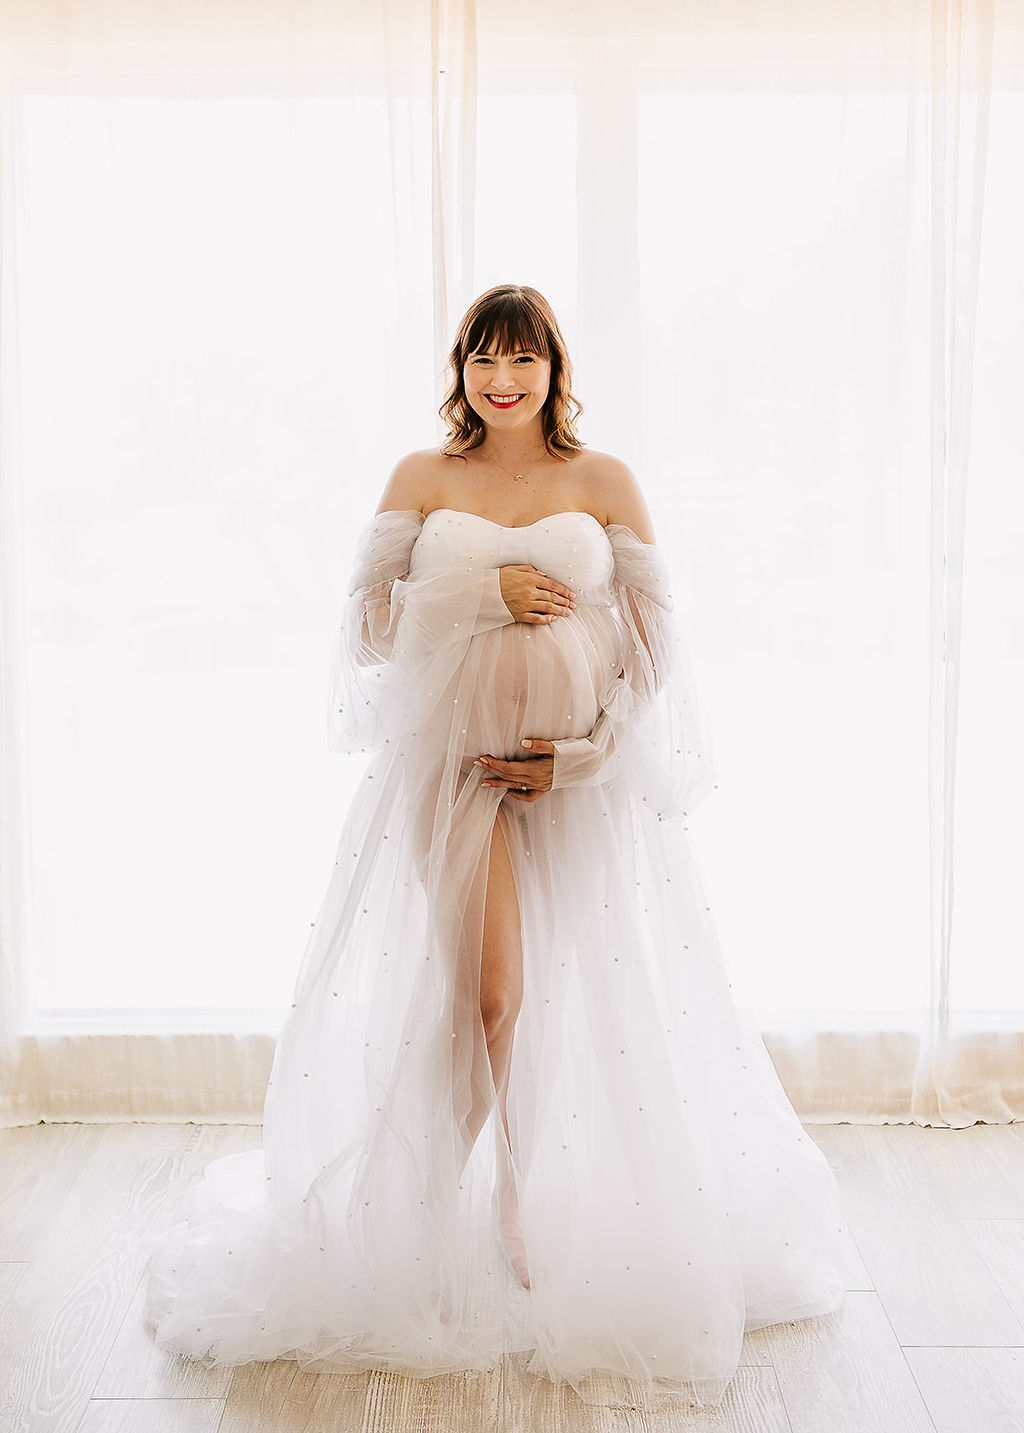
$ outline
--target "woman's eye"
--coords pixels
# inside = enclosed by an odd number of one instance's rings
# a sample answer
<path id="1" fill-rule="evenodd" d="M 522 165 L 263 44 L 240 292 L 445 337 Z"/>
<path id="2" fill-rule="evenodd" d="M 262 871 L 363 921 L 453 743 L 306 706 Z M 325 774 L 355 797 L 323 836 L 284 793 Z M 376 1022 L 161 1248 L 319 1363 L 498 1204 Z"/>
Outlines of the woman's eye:
<path id="1" fill-rule="evenodd" d="M 535 360 L 535 355 L 518 355 L 512 359 L 513 364 L 532 364 Z M 494 362 L 492 358 L 484 356 L 478 356 L 473 359 L 474 364 L 481 365 L 488 365 Z"/>

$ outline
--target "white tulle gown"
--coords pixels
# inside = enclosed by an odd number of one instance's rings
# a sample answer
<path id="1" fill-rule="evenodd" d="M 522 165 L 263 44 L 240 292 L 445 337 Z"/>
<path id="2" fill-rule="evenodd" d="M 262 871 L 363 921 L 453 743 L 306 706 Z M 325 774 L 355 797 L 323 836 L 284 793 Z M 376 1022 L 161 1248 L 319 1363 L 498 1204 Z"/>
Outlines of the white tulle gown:
<path id="1" fill-rule="evenodd" d="M 734 996 L 683 821 L 713 783 L 691 678 L 674 617 L 663 554 L 628 528 L 570 510 L 512 529 L 460 510 L 381 512 L 364 531 L 330 678 L 329 743 L 336 750 L 370 752 L 279 1040 L 267 1093 L 261 1147 L 215 1159 L 188 1193 L 179 1221 L 151 1242 L 146 1317 L 158 1344 L 212 1364 L 295 1358 L 303 1369 L 386 1367 L 421 1375 L 492 1366 L 507 1352 L 533 1351 L 527 1367 L 598 1401 L 686 1398 L 700 1405 L 719 1403 L 737 1365 L 744 1330 L 833 1311 L 843 1299 L 837 1257 L 844 1224 L 837 1186 L 823 1154 L 797 1121 L 758 1033 Z M 502 820 L 520 907 L 524 986 L 506 1093 L 508 1136 L 498 1110 L 480 1019 L 478 981 L 488 851 L 496 818 Z M 546 625 L 516 622 L 500 597 L 499 566 L 527 562 L 571 587 L 577 607 Z M 523 736 L 555 741 L 554 788 L 530 804 L 481 783 L 475 756 L 524 757 Z M 514 1251 L 528 1263 L 528 1290 L 512 1270 Z"/>

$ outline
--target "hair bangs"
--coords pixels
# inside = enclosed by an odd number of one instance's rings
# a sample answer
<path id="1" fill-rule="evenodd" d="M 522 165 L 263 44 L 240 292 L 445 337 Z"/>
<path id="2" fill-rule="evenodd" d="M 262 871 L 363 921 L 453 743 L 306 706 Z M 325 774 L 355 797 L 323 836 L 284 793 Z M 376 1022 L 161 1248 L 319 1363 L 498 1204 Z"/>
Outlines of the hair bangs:
<path id="1" fill-rule="evenodd" d="M 466 354 L 495 351 L 500 355 L 506 356 L 519 352 L 531 352 L 543 358 L 551 358 L 546 330 L 540 317 L 531 307 L 518 302 L 510 296 L 479 315 L 468 337 Z"/>

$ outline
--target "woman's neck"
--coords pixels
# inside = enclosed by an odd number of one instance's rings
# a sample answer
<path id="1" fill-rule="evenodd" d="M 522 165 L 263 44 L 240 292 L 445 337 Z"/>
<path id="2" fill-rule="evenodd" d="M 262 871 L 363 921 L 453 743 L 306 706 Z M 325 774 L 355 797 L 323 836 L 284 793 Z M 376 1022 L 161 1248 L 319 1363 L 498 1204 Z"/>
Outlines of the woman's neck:
<path id="1" fill-rule="evenodd" d="M 497 433 L 488 427 L 483 441 L 477 450 L 480 455 L 512 468 L 519 468 L 526 464 L 538 462 L 548 455 L 542 429 L 539 423 L 520 433 Z"/>

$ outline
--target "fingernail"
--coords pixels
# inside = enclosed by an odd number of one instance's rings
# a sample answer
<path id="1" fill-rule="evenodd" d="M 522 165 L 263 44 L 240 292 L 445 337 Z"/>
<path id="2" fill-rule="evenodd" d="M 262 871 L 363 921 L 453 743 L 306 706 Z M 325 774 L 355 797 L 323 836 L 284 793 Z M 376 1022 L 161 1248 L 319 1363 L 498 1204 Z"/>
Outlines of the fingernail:
<path id="1" fill-rule="evenodd" d="M 521 745 L 525 747 L 532 747 L 532 741 L 528 739 L 522 739 Z"/>

